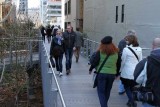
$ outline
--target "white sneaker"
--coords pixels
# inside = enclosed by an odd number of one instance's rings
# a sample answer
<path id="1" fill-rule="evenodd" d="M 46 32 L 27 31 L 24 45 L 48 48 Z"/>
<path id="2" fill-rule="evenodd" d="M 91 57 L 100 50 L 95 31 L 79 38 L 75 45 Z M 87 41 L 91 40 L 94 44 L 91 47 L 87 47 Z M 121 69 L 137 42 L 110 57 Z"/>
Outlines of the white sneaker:
<path id="1" fill-rule="evenodd" d="M 60 72 L 59 75 L 60 77 L 64 75 Z"/>

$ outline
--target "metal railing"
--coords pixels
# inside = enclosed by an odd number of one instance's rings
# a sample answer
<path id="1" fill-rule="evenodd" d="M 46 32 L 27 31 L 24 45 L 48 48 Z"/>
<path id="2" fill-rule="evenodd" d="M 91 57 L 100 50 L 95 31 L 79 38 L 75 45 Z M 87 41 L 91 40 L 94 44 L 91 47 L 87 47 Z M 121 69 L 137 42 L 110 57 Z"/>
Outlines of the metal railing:
<path id="1" fill-rule="evenodd" d="M 92 53 L 96 51 L 100 43 L 89 39 L 87 38 L 85 38 L 84 41 L 84 45 L 81 49 L 81 55 L 89 59 L 92 54 Z M 149 55 L 151 50 L 151 48 L 146 48 L 144 47 L 143 46 L 142 51 L 143 58 Z"/>
<path id="2" fill-rule="evenodd" d="M 0 84 L 2 82 L 4 73 L 5 71 L 5 65 L 6 67 L 5 58 L 3 61 L 3 67 L 0 80 Z"/>
<path id="3" fill-rule="evenodd" d="M 66 104 L 65 104 L 63 96 L 59 85 L 57 80 L 56 75 L 52 66 L 51 65 L 49 69 L 49 64 L 52 65 L 50 61 L 49 55 L 48 54 L 47 49 L 44 43 L 44 42 L 41 41 L 39 45 L 40 51 L 40 55 L 41 71 L 42 77 L 43 93 L 43 97 L 44 107 L 66 107 Z"/>

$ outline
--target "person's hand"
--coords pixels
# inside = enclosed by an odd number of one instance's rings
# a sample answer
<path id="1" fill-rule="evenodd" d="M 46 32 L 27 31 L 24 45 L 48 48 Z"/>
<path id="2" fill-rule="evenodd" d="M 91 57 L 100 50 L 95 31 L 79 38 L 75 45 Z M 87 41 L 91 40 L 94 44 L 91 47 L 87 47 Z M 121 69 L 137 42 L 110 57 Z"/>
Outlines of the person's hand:
<path id="1" fill-rule="evenodd" d="M 116 76 L 115 78 L 116 80 L 120 80 L 120 76 Z"/>
<path id="2" fill-rule="evenodd" d="M 76 47 L 73 47 L 73 51 L 77 50 L 76 49 Z"/>

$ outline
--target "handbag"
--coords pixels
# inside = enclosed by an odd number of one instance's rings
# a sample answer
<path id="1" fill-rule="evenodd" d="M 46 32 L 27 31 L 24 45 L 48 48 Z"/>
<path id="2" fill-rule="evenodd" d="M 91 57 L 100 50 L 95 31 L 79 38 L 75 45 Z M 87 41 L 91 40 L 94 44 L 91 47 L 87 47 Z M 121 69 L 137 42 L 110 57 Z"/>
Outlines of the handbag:
<path id="1" fill-rule="evenodd" d="M 149 103 L 153 103 L 155 98 L 154 99 L 154 95 L 152 91 L 152 88 L 148 88 L 140 86 L 141 87 L 134 87 L 132 91 L 133 99 L 136 101 L 146 102 Z"/>
<path id="2" fill-rule="evenodd" d="M 100 71 L 104 65 L 109 56 L 108 54 L 99 68 L 97 72 L 93 72 L 96 73 L 95 80 L 94 81 L 93 88 L 96 88 L 98 84 L 98 75 Z"/>

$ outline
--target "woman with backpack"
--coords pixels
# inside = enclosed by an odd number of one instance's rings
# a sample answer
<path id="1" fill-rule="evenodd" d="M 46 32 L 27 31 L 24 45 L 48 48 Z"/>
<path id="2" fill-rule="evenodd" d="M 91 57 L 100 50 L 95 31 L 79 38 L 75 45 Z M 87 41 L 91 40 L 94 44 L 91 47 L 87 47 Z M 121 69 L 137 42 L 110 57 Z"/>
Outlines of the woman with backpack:
<path id="1" fill-rule="evenodd" d="M 56 70 L 59 71 L 59 76 L 61 77 L 63 75 L 62 72 L 63 67 L 62 64 L 64 49 L 64 39 L 62 37 L 62 33 L 60 29 L 58 29 L 56 33 L 56 34 L 55 38 L 54 36 L 51 43 L 50 52 L 50 56 L 55 58 L 56 66 Z"/>

